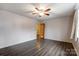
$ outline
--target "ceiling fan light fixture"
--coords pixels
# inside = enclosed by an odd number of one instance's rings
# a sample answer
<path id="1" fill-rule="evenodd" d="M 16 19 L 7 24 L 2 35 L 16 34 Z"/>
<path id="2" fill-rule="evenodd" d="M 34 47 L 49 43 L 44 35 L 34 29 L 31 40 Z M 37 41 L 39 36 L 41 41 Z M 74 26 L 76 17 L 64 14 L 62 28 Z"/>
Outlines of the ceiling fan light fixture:
<path id="1" fill-rule="evenodd" d="M 37 15 L 39 15 L 41 17 L 45 15 L 48 16 L 50 15 L 49 12 L 51 9 L 50 8 L 44 9 L 46 8 L 40 8 L 42 7 L 38 8 L 36 8 L 38 7 L 34 8 L 34 10 L 32 14 Z"/>
<path id="2" fill-rule="evenodd" d="M 44 13 L 40 12 L 39 14 L 40 16 L 44 16 Z"/>

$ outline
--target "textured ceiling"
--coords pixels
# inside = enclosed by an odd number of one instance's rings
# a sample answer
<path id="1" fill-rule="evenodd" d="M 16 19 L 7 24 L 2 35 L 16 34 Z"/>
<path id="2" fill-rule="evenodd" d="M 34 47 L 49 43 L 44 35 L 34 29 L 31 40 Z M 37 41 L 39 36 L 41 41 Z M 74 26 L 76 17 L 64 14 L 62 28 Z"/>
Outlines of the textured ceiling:
<path id="1" fill-rule="evenodd" d="M 9 3 L 3 3 L 5 4 L 1 3 L 0 6 L 0 10 L 4 10 L 14 13 L 27 17 L 34 19 L 42 19 L 43 20 L 48 19 L 52 19 L 56 17 L 67 16 L 71 16 L 73 14 L 75 5 L 74 3 L 48 3 L 50 4 L 46 3 L 42 4 L 43 3 L 40 4 L 36 3 L 32 4 L 34 3 L 11 3 L 7 4 Z M 39 16 L 31 15 L 33 14 L 29 11 L 32 11 L 34 7 L 39 7 L 39 6 L 47 8 L 51 8 L 50 16 L 38 17 Z"/>

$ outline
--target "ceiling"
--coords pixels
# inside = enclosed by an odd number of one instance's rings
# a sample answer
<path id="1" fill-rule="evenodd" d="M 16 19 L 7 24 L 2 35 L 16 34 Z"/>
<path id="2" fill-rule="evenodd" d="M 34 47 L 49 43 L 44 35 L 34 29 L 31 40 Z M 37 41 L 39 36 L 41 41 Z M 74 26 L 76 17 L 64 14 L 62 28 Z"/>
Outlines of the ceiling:
<path id="1" fill-rule="evenodd" d="M 1 3 L 0 6 L 0 10 L 4 10 L 14 13 L 27 17 L 34 19 L 42 19 L 40 20 L 48 19 L 52 19 L 56 17 L 66 16 L 70 16 L 73 15 L 75 4 L 76 3 Z M 39 7 L 40 5 L 40 7 L 51 8 L 50 16 L 38 17 L 40 16 L 34 15 L 30 12 L 32 11 L 34 7 Z"/>

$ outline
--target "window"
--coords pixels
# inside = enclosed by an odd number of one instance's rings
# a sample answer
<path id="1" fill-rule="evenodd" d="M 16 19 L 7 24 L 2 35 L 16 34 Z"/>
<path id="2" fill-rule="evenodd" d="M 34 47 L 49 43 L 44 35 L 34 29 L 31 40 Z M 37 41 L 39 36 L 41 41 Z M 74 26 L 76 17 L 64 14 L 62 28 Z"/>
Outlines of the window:
<path id="1" fill-rule="evenodd" d="M 79 9 L 78 11 L 78 15 L 77 24 L 76 33 L 77 37 L 77 41 L 79 41 Z"/>

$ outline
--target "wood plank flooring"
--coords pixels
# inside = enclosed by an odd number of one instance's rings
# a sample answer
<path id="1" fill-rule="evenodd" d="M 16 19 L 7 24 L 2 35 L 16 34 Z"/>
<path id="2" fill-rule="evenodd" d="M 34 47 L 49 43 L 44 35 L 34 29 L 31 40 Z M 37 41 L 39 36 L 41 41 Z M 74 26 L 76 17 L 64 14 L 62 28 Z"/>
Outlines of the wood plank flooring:
<path id="1" fill-rule="evenodd" d="M 35 46 L 35 42 L 37 41 L 34 40 L 26 42 L 12 46 L 0 49 L 0 56 L 76 56 L 77 55 L 74 49 L 72 44 L 71 43 L 56 41 L 47 39 L 46 38 L 39 49 L 38 50 Z"/>

